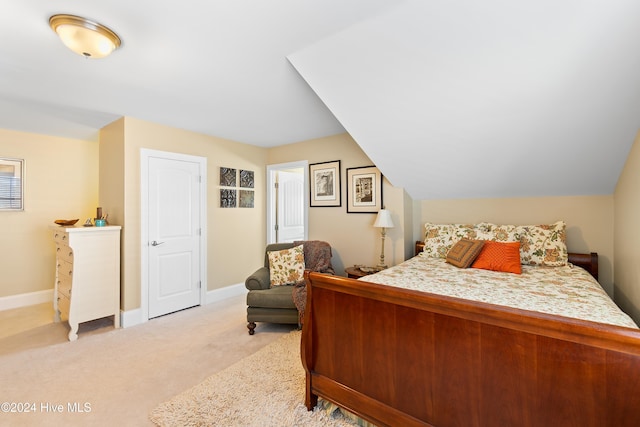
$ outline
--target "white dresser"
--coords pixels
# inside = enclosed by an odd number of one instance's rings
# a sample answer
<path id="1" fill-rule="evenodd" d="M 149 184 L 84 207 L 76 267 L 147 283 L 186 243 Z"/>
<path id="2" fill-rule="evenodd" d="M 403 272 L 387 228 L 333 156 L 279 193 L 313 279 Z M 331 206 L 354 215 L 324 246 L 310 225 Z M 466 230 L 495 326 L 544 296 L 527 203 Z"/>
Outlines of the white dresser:
<path id="1" fill-rule="evenodd" d="M 120 238 L 121 226 L 90 227 L 76 226 L 72 227 L 50 226 L 56 246 L 56 275 L 54 287 L 54 301 L 55 321 L 59 322 L 61 317 L 67 319 L 70 326 L 69 341 L 77 340 L 78 327 L 80 323 L 113 315 L 115 328 L 120 327 Z"/>

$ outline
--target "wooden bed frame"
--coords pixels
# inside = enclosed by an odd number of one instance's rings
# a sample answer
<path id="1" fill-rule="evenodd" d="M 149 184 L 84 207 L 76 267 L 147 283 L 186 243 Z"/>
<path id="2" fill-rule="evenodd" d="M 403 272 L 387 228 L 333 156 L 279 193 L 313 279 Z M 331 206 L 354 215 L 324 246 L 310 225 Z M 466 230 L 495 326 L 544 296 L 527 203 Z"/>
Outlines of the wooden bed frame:
<path id="1" fill-rule="evenodd" d="M 637 426 L 640 421 L 640 330 L 608 325 L 403 289 L 335 276 L 306 272 L 307 300 L 301 347 L 302 362 L 306 373 L 306 406 L 310 411 L 321 397 L 379 426 L 577 426 Z M 584 267 L 597 278 L 597 254 L 570 254 L 570 261 Z"/>

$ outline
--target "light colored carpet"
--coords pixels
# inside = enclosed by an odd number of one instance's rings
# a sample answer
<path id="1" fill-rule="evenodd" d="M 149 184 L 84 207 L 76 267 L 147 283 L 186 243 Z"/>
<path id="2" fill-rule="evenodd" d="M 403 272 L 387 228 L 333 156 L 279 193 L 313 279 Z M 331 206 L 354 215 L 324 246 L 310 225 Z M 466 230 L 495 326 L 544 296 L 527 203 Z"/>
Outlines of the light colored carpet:
<path id="1" fill-rule="evenodd" d="M 161 427 L 186 426 L 240 426 L 281 427 L 298 426 L 303 427 L 354 426 L 341 415 L 330 416 L 325 412 L 320 410 L 308 411 L 304 405 L 305 389 L 305 376 L 300 357 L 300 331 L 295 331 L 285 335 L 257 352 L 207 379 L 201 383 L 155 408 L 150 415 L 150 419 Z"/>
<path id="2" fill-rule="evenodd" d="M 0 427 L 68 427 L 155 426 L 149 419 L 149 413 L 161 403 L 245 358 L 292 331 L 296 326 L 259 323 L 254 336 L 247 334 L 245 295 L 239 295 L 228 299 L 161 317 L 133 327 L 115 330 L 110 322 L 96 321 L 81 325 L 78 341 L 67 341 L 68 325 L 64 322 L 41 325 L 0 339 L 0 402 L 29 403 L 31 412 L 0 412 Z M 0 312 L 0 329 L 20 330 L 9 327 L 13 313 Z M 90 412 L 69 411 L 78 405 L 90 404 Z M 62 404 L 63 412 L 56 411 Z M 104 327 L 96 327 L 96 322 Z"/>

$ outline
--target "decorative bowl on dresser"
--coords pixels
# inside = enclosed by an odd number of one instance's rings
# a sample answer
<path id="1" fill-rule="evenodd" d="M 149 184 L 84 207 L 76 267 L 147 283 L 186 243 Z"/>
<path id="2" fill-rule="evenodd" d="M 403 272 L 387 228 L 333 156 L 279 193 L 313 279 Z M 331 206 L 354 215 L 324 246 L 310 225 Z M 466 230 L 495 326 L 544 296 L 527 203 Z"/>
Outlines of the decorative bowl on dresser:
<path id="1" fill-rule="evenodd" d="M 120 236 L 121 226 L 108 226 L 95 228 L 50 226 L 56 246 L 56 272 L 54 286 L 54 298 L 53 302 L 56 322 L 60 321 L 61 317 L 67 319 L 70 327 L 69 341 L 77 340 L 79 323 L 114 315 L 114 328 L 120 328 Z"/>
<path id="2" fill-rule="evenodd" d="M 76 224 L 74 223 L 77 223 L 79 219 L 74 219 L 68 220 L 62 219 L 58 219 L 53 222 L 56 224 L 62 226 L 72 226 Z"/>

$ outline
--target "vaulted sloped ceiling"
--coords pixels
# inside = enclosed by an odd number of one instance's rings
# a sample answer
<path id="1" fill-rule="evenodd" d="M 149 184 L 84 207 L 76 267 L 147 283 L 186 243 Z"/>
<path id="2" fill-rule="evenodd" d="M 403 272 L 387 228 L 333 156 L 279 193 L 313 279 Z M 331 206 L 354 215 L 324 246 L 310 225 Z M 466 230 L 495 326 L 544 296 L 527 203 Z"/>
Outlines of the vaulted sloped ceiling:
<path id="1" fill-rule="evenodd" d="M 388 12 L 358 24 L 287 56 L 291 63 L 393 185 L 404 187 L 414 199 L 507 197 L 611 194 L 640 125 L 640 1 L 544 1 L 459 0 L 439 1 L 409 0 Z"/>
<path id="2" fill-rule="evenodd" d="M 95 140 L 101 127 L 123 115 L 244 143 L 268 147 L 334 135 L 347 130 L 393 185 L 405 188 L 414 199 L 611 194 L 640 124 L 640 0 L 266 0 L 111 0 L 107 1 L 47 0 L 0 0 L 0 128 Z M 59 13 L 80 15 L 109 26 L 123 38 L 123 47 L 104 59 L 88 60 L 67 50 L 48 26 L 49 16 Z"/>
<path id="3" fill-rule="evenodd" d="M 286 55 L 392 7 L 398 0 L 111 0 L 105 1 L 51 0 L 0 0 L 0 128 L 96 140 L 99 128 L 120 117 L 127 116 L 249 144 L 268 147 L 343 133 L 344 129 L 286 59 Z M 86 59 L 68 50 L 49 27 L 49 16 L 62 13 L 81 16 L 108 26 L 123 39 L 122 47 L 105 59 Z"/>

